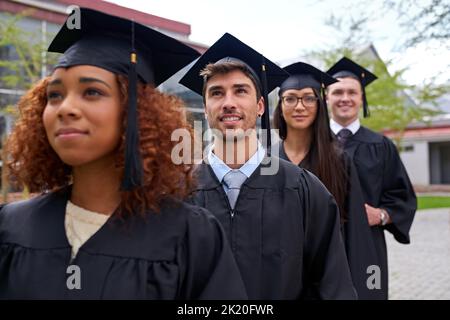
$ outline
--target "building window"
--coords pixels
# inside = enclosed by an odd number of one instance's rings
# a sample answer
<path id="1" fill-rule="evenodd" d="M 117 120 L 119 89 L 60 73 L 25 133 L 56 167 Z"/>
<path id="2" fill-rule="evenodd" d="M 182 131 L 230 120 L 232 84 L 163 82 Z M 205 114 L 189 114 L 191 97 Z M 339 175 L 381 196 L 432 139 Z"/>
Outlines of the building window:
<path id="1" fill-rule="evenodd" d="M 402 145 L 402 149 L 401 152 L 413 152 L 414 150 L 414 145 L 404 145 L 403 147 Z"/>

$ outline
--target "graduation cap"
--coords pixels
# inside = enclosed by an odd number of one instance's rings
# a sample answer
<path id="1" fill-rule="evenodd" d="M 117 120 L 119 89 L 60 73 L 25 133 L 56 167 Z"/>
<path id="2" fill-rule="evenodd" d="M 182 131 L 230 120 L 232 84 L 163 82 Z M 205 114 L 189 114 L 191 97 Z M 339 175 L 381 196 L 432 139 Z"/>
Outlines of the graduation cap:
<path id="1" fill-rule="evenodd" d="M 349 77 L 357 80 L 361 83 L 363 98 L 363 105 L 364 117 L 368 117 L 369 115 L 368 105 L 365 92 L 365 87 L 378 78 L 375 75 L 360 65 L 349 59 L 345 57 L 343 57 L 326 72 L 335 78 L 342 78 Z"/>
<path id="2" fill-rule="evenodd" d="M 264 99 L 265 105 L 265 111 L 263 115 L 261 124 L 262 128 L 267 130 L 266 141 L 267 152 L 270 156 L 271 139 L 270 138 L 270 122 L 268 94 L 290 75 L 274 63 L 267 59 L 260 53 L 255 50 L 228 33 L 226 33 L 218 40 L 201 56 L 181 79 L 179 83 L 201 95 L 203 94 L 204 77 L 200 76 L 200 72 L 210 63 L 215 63 L 230 62 L 234 61 L 242 63 L 248 70 L 256 82 Z"/>
<path id="3" fill-rule="evenodd" d="M 338 81 L 326 73 L 316 68 L 309 64 L 301 62 L 297 62 L 282 68 L 290 74 L 290 77 L 281 84 L 279 92 L 279 97 L 285 91 L 291 89 L 295 89 L 299 90 L 301 89 L 310 87 L 315 89 L 321 93 L 324 104 L 326 108 L 325 87 Z"/>
<path id="4" fill-rule="evenodd" d="M 126 135 L 124 179 L 121 188 L 127 191 L 142 185 L 142 162 L 139 150 L 139 139 L 137 109 L 137 81 L 147 84 L 152 84 L 156 87 L 200 55 L 197 51 L 178 41 L 157 31 L 130 20 L 106 14 L 92 9 L 80 8 L 79 12 L 80 16 L 81 28 L 69 26 L 69 19 L 73 19 L 70 15 L 49 46 L 48 51 L 53 52 L 63 53 L 55 68 L 61 67 L 65 68 L 78 65 L 92 65 L 128 77 L 129 84 L 128 109 Z"/>

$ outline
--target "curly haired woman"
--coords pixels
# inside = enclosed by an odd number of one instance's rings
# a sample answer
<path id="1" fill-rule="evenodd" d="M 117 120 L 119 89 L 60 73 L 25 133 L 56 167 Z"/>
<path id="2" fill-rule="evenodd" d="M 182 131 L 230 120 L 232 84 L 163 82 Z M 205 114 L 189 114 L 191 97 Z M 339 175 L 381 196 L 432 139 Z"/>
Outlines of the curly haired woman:
<path id="1" fill-rule="evenodd" d="M 19 101 L 20 117 L 7 143 L 9 174 L 21 186 L 27 186 L 31 192 L 42 193 L 32 199 L 3 206 L 0 212 L 0 298 L 17 299 L 239 299 L 247 297 L 240 275 L 223 231 L 216 219 L 208 211 L 182 202 L 192 184 L 190 165 L 174 165 L 170 155 L 174 144 L 170 137 L 174 129 L 181 128 L 190 129 L 184 116 L 182 102 L 177 98 L 160 93 L 155 87 L 198 56 L 194 50 L 175 40 L 131 21 L 87 9 L 81 9 L 82 30 L 71 29 L 64 25 L 50 46 L 49 50 L 64 53 L 51 76 L 40 81 Z"/>

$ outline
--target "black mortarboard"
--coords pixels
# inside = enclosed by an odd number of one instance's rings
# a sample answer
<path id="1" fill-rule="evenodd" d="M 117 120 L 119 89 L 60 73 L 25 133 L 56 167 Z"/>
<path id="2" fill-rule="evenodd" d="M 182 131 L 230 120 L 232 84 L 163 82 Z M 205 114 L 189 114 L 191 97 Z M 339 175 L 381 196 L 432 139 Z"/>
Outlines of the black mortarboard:
<path id="1" fill-rule="evenodd" d="M 202 95 L 204 80 L 200 73 L 207 64 L 226 61 L 238 61 L 245 64 L 257 82 L 261 93 L 264 98 L 265 104 L 265 111 L 261 122 L 262 129 L 267 129 L 266 142 L 267 152 L 270 154 L 271 139 L 270 138 L 270 122 L 268 94 L 290 75 L 274 63 L 267 59 L 260 53 L 255 50 L 228 33 L 225 33 L 222 37 L 213 44 L 195 63 L 181 79 L 180 83 L 198 94 Z"/>
<path id="2" fill-rule="evenodd" d="M 349 77 L 353 78 L 357 80 L 361 83 L 363 99 L 363 105 L 364 117 L 368 117 L 369 115 L 368 105 L 365 92 L 365 87 L 378 78 L 375 75 L 360 65 L 349 59 L 345 57 L 343 57 L 330 68 L 327 73 L 335 78 L 342 78 Z"/>
<path id="3" fill-rule="evenodd" d="M 316 89 L 322 96 L 323 102 L 326 108 L 325 92 L 324 88 L 333 83 L 337 82 L 337 80 L 325 73 L 309 64 L 301 62 L 297 62 L 282 68 L 290 74 L 290 77 L 283 82 L 280 87 L 279 93 L 280 97 L 284 91 L 291 89 L 296 89 L 298 90 L 309 87 Z"/>
<path id="4" fill-rule="evenodd" d="M 295 89 L 300 90 L 306 88 L 314 88 L 321 94 L 323 102 L 324 108 L 324 112 L 325 118 L 327 122 L 327 129 L 329 121 L 327 106 L 326 107 L 325 88 L 329 85 L 334 83 L 338 81 L 326 73 L 320 70 L 309 64 L 301 62 L 297 62 L 282 68 L 290 74 L 290 77 L 283 82 L 280 87 L 279 94 L 280 98 L 284 91 L 291 89 Z M 329 134 L 331 138 L 331 130 Z"/>
<path id="5" fill-rule="evenodd" d="M 139 149 L 139 139 L 137 113 L 137 81 L 152 84 L 156 87 L 200 55 L 197 51 L 178 41 L 155 30 L 129 20 L 90 9 L 80 8 L 79 13 L 76 9 L 68 18 L 49 46 L 48 51 L 53 52 L 64 53 L 54 68 L 81 65 L 90 65 L 102 68 L 117 74 L 125 75 L 129 82 L 128 113 L 127 118 L 125 166 L 124 178 L 121 189 L 129 191 L 138 186 L 142 186 L 142 166 Z M 80 24 L 79 28 L 71 23 L 78 13 Z"/>
<path id="6" fill-rule="evenodd" d="M 297 62 L 282 68 L 290 74 L 290 77 L 283 82 L 280 87 L 280 92 L 290 89 L 302 89 L 307 87 L 311 87 L 316 89 L 319 91 L 329 85 L 338 81 L 326 73 L 320 70 L 309 64 L 301 62 Z"/>

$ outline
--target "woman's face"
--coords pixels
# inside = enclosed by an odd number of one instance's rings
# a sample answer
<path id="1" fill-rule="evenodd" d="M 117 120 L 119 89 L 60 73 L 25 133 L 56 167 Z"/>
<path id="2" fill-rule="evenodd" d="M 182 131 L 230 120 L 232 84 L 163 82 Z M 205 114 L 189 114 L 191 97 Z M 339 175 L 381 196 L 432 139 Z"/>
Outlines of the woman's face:
<path id="1" fill-rule="evenodd" d="M 311 127 L 317 115 L 318 107 L 319 102 L 312 88 L 306 88 L 302 89 L 290 89 L 283 92 L 281 97 L 282 101 L 282 114 L 287 126 L 287 130 L 303 130 Z"/>
<path id="2" fill-rule="evenodd" d="M 116 75 L 106 70 L 92 66 L 83 65 L 67 68 L 59 68 L 54 71 L 47 88 L 47 104 L 43 113 L 43 121 L 49 143 L 64 163 L 74 167 L 81 166 L 97 162 L 104 164 L 114 162 L 115 155 L 121 136 L 121 125 L 123 108 L 120 102 L 120 90 Z"/>

